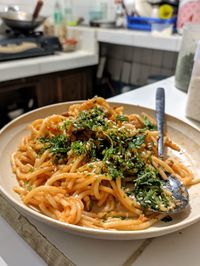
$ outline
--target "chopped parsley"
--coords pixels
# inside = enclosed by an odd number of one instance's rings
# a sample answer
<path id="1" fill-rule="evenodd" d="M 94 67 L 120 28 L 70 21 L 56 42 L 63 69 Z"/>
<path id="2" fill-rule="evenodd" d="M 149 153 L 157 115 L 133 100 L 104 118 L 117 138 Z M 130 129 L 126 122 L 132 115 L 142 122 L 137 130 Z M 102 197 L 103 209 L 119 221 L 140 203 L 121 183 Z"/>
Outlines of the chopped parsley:
<path id="1" fill-rule="evenodd" d="M 146 116 L 144 116 L 143 121 L 144 125 L 146 129 L 154 131 L 155 130 L 157 130 L 157 126 L 152 123 Z"/>
<path id="2" fill-rule="evenodd" d="M 94 108 L 87 110 L 85 110 L 79 113 L 74 125 L 75 129 L 80 130 L 87 129 L 94 130 L 94 131 L 99 127 L 104 126 L 104 128 L 106 124 L 105 117 L 106 119 L 106 114 L 104 111 L 104 110 L 97 106 L 94 107 Z"/>
<path id="3" fill-rule="evenodd" d="M 121 121 L 121 122 L 128 121 L 128 118 L 126 116 L 122 115 L 117 115 L 116 118 L 116 120 Z"/>
<path id="4" fill-rule="evenodd" d="M 136 136 L 130 143 L 129 141 L 129 148 L 132 149 L 138 149 L 140 148 L 143 143 L 144 145 L 145 139 L 145 135 L 140 135 Z"/>
<path id="5" fill-rule="evenodd" d="M 75 141 L 71 143 L 71 149 L 73 150 L 76 155 L 80 155 L 86 153 L 86 149 L 85 144 L 81 141 Z"/>
<path id="6" fill-rule="evenodd" d="M 28 180 L 27 180 L 25 181 L 24 182 L 24 187 L 29 191 L 33 190 L 32 189 L 32 185 L 31 187 Z"/>
<path id="7" fill-rule="evenodd" d="M 164 181 L 159 177 L 158 172 L 150 165 L 146 167 L 144 171 L 142 171 L 138 174 L 138 178 L 135 181 L 135 187 L 134 192 L 136 200 L 140 203 L 143 208 L 158 211 L 160 210 L 161 205 L 165 207 L 169 207 L 171 198 L 165 193 L 163 189 Z"/>
<path id="8" fill-rule="evenodd" d="M 109 174 L 112 178 L 113 179 L 119 178 L 123 178 L 124 176 L 122 172 L 123 171 L 121 171 L 116 167 L 112 165 L 110 166 L 109 167 L 108 165 L 107 170 Z"/>
<path id="9" fill-rule="evenodd" d="M 95 157 L 96 155 L 96 150 L 97 148 L 93 140 L 91 139 L 87 140 L 89 141 L 83 141 L 85 142 L 78 140 L 80 141 L 75 141 L 71 143 L 71 149 L 75 154 L 79 156 L 79 155 L 83 154 L 87 155 L 91 157 Z"/>
<path id="10" fill-rule="evenodd" d="M 121 114 L 114 117 L 112 113 L 108 111 L 103 107 L 97 105 L 86 110 L 80 111 L 76 117 L 70 116 L 59 124 L 56 132 L 60 132 L 57 136 L 48 135 L 37 140 L 41 144 L 41 153 L 48 149 L 54 158 L 54 162 L 61 162 L 58 160 L 62 159 L 64 164 L 69 154 L 75 157 L 84 155 L 84 163 L 89 163 L 89 168 L 93 167 L 91 163 L 101 161 L 101 169 L 98 171 L 103 175 L 109 175 L 112 179 L 121 178 L 123 188 L 125 192 L 130 198 L 134 198 L 145 209 L 159 211 L 161 206 L 164 208 L 170 206 L 170 202 L 171 198 L 165 192 L 163 188 L 163 181 L 156 170 L 151 164 L 151 154 L 145 157 L 145 150 L 151 151 L 149 147 L 146 147 L 145 139 L 146 137 L 146 130 L 157 130 L 156 126 L 145 116 L 143 118 L 143 126 L 132 131 L 126 124 L 129 120 L 128 116 Z M 27 183 L 28 189 L 33 189 Z"/>
<path id="11" fill-rule="evenodd" d="M 28 172 L 30 173 L 34 172 L 34 168 L 32 168 L 34 167 L 30 168 Z"/>
<path id="12" fill-rule="evenodd" d="M 61 156 L 65 156 L 69 150 L 70 146 L 69 147 L 69 142 L 67 136 L 63 135 L 58 135 L 54 137 L 43 137 L 38 140 L 43 144 L 43 146 L 42 151 L 49 150 L 53 155 L 57 155 L 60 154 Z"/>
<path id="13" fill-rule="evenodd" d="M 63 122 L 63 123 L 59 128 L 59 129 L 64 131 L 67 130 L 72 126 L 73 122 L 71 120 L 67 120 Z"/>

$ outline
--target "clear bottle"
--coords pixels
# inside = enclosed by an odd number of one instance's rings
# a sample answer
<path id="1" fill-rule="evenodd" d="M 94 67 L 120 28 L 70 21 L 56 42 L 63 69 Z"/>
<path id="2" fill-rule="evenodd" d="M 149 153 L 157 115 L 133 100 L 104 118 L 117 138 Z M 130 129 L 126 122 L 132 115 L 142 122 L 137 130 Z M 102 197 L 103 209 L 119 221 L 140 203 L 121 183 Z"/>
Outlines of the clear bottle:
<path id="1" fill-rule="evenodd" d="M 63 43 L 65 41 L 67 33 L 66 26 L 64 23 L 64 19 L 62 10 L 62 6 L 59 0 L 57 0 L 55 1 L 54 10 L 54 35 L 58 37 L 61 43 Z"/>
<path id="2" fill-rule="evenodd" d="M 64 0 L 64 11 L 65 21 L 67 25 L 70 25 L 73 21 L 73 13 L 72 4 L 72 0 Z"/>
<path id="3" fill-rule="evenodd" d="M 194 56 L 197 45 L 198 40 L 200 40 L 200 25 L 188 24 L 184 26 L 183 37 L 181 46 L 177 62 L 175 76 L 175 86 L 179 89 L 185 92 L 187 92 L 192 72 L 194 61 Z"/>
<path id="4" fill-rule="evenodd" d="M 115 23 L 117 28 L 121 28 L 124 27 L 125 23 L 125 15 L 123 7 L 121 3 L 116 3 Z"/>
<path id="5" fill-rule="evenodd" d="M 107 1 L 103 0 L 101 0 L 100 3 L 100 9 L 102 13 L 102 18 L 103 20 L 107 20 L 108 14 L 107 15 L 108 11 L 108 6 Z"/>
<path id="6" fill-rule="evenodd" d="M 62 12 L 62 7 L 59 0 L 57 0 L 55 1 L 54 10 L 54 22 L 55 26 L 60 26 L 58 25 L 62 24 L 63 17 Z"/>
<path id="7" fill-rule="evenodd" d="M 194 59 L 194 67 L 192 73 L 192 75 L 188 91 L 186 107 L 186 116 L 187 116 L 200 122 L 200 42 L 198 42 L 196 53 Z"/>

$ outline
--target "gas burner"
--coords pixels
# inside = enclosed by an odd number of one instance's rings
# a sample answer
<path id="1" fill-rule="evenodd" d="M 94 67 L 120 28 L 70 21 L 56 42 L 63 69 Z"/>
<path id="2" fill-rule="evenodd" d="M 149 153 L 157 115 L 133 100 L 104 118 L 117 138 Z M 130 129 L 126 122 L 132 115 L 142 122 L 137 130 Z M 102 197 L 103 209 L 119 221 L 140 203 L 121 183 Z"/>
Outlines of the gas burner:
<path id="1" fill-rule="evenodd" d="M 6 37 L 9 38 L 19 38 L 34 37 L 38 37 L 43 36 L 43 32 L 41 31 L 31 31 L 23 32 L 15 30 L 10 29 L 6 29 L 5 34 Z"/>
<path id="2" fill-rule="evenodd" d="M 31 57 L 50 55 L 53 54 L 58 51 L 62 51 L 62 47 L 57 37 L 50 37 L 44 36 L 42 32 L 39 31 L 29 32 L 29 35 L 24 34 L 16 32 L 17 31 L 9 31 L 6 36 L 0 36 L 0 62 L 2 61 L 13 60 Z"/>

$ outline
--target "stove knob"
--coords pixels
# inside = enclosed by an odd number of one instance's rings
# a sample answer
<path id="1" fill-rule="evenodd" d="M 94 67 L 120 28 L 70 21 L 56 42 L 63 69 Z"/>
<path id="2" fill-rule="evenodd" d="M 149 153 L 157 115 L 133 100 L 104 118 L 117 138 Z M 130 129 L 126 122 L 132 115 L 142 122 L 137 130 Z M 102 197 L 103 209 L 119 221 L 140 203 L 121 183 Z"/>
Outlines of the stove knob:
<path id="1" fill-rule="evenodd" d="M 41 48 L 47 49 L 48 47 L 48 42 L 47 41 L 43 41 L 42 43 L 41 41 Z"/>

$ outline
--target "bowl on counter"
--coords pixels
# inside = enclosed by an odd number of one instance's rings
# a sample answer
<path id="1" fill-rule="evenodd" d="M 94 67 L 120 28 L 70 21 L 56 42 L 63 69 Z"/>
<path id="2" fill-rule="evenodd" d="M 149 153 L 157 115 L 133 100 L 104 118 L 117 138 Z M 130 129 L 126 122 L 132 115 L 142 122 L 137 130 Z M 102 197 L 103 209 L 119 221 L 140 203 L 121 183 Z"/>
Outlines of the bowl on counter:
<path id="1" fill-rule="evenodd" d="M 111 20 L 91 20 L 90 22 L 90 26 L 93 27 L 106 28 L 104 29 L 112 28 L 116 28 L 116 22 Z"/>
<path id="2" fill-rule="evenodd" d="M 63 50 L 65 52 L 72 52 L 76 50 L 78 44 L 78 40 L 74 38 L 70 38 L 66 39 L 62 44 Z"/>

